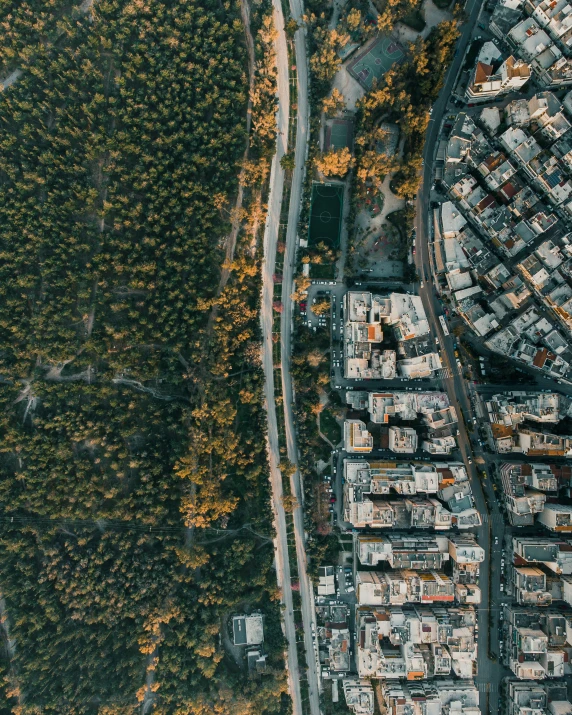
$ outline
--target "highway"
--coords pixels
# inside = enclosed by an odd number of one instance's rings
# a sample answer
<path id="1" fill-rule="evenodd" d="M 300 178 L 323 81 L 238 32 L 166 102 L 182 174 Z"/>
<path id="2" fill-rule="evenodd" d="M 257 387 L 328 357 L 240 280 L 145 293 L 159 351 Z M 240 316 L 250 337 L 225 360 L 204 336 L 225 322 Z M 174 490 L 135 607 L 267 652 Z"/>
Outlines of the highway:
<path id="1" fill-rule="evenodd" d="M 286 234 L 282 290 L 281 339 L 281 360 L 282 388 L 288 461 L 297 467 L 298 461 L 294 414 L 294 396 L 290 369 L 293 301 L 292 300 L 294 271 L 296 262 L 297 230 L 301 205 L 308 144 L 309 110 L 308 97 L 308 62 L 306 50 L 306 32 L 303 22 L 304 9 L 301 0 L 290 0 L 291 17 L 300 25 L 294 36 L 297 77 L 297 125 L 295 151 L 295 167 L 293 172 Z M 296 498 L 293 513 L 294 529 L 306 657 L 309 704 L 311 715 L 320 715 L 320 690 L 318 657 L 315 636 L 316 631 L 315 612 L 312 584 L 307 573 L 303 502 L 303 487 L 300 473 L 297 468 L 291 477 L 291 492 Z"/>
<path id="2" fill-rule="evenodd" d="M 472 37 L 481 10 L 482 0 L 469 0 L 466 7 L 468 19 L 463 27 L 453 62 L 447 73 L 444 86 L 433 108 L 425 142 L 423 180 L 417 196 L 416 213 L 417 251 L 415 257 L 415 264 L 421 281 L 418 288 L 429 322 L 433 339 L 439 338 L 443 365 L 450 369 L 451 377 L 442 377 L 442 384 L 458 414 L 459 420 L 459 446 L 461 455 L 469 474 L 476 506 L 483 518 L 483 525 L 476 530 L 476 538 L 485 551 L 485 560 L 480 567 L 479 585 L 482 593 L 482 600 L 478 615 L 479 632 L 478 651 L 478 673 L 475 680 L 481 694 L 481 711 L 494 714 L 499 711 L 499 688 L 502 671 L 489 657 L 489 610 L 490 606 L 489 575 L 491 548 L 491 538 L 502 537 L 504 530 L 502 519 L 491 518 L 488 513 L 485 491 L 490 505 L 496 504 L 489 479 L 484 484 L 473 461 L 473 451 L 469 432 L 473 427 L 473 412 L 467 383 L 456 368 L 452 336 L 445 336 L 438 319 L 444 312 L 436 294 L 430 275 L 430 250 L 432 214 L 430 210 L 430 193 L 433 180 L 433 165 L 438 144 L 440 127 L 469 42 Z"/>
<path id="3" fill-rule="evenodd" d="M 284 186 L 284 172 L 279 162 L 287 150 L 289 107 L 289 90 L 288 57 L 282 9 L 280 0 L 273 1 L 275 27 L 278 31 L 276 44 L 278 75 L 277 80 L 278 97 L 277 118 L 277 143 L 271 169 L 268 209 L 264 238 L 263 282 L 261 307 L 262 349 L 262 359 L 265 378 L 265 402 L 267 413 L 269 466 L 276 537 L 274 542 L 277 577 L 282 594 L 284 631 L 287 642 L 287 659 L 289 688 L 292 700 L 292 715 L 303 715 L 296 637 L 287 536 L 286 517 L 282 500 L 283 496 L 282 476 L 280 471 L 279 439 L 276 412 L 273 349 L 273 301 L 275 260 Z"/>

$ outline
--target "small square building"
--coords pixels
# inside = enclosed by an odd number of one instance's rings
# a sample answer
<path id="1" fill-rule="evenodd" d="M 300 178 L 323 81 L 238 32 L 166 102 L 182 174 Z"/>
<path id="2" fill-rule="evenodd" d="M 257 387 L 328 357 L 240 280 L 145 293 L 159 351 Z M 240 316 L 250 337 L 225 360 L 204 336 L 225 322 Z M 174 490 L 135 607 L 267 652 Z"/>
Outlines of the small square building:
<path id="1" fill-rule="evenodd" d="M 233 638 L 235 646 L 252 646 L 261 645 L 264 639 L 263 626 L 263 616 L 260 614 L 253 614 L 251 615 L 239 615 L 233 617 Z"/>

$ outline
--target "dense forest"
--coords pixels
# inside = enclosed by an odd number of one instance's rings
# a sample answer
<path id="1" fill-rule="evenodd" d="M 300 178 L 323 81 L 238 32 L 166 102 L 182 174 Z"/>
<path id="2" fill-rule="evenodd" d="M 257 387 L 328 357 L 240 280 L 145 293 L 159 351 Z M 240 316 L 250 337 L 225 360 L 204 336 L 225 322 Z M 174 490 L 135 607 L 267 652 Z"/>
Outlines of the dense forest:
<path id="1" fill-rule="evenodd" d="M 76 8 L 59 0 L 0 1 L 0 79 L 21 68 L 23 74 L 0 95 L 0 714 L 140 714 L 243 715 L 289 712 L 275 575 L 262 406 L 258 314 L 263 194 L 273 141 L 274 73 L 268 63 L 273 35 L 268 4 L 258 4 L 250 22 L 254 41 L 249 48 L 239 0 L 87 0 Z M 229 615 L 253 609 L 266 613 L 267 672 L 251 677 L 223 644 Z M 245 187 L 239 202 L 238 176 Z M 234 251 L 226 239 L 238 236 Z"/>

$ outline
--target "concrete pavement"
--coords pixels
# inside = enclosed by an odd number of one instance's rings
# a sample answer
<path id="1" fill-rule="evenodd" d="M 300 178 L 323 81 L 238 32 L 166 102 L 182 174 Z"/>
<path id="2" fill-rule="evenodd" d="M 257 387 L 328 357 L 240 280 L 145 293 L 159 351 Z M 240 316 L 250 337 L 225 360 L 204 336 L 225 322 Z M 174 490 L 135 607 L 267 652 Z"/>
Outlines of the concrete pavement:
<path id="1" fill-rule="evenodd" d="M 284 172 L 279 162 L 287 150 L 289 98 L 288 56 L 282 9 L 280 0 L 273 0 L 274 24 L 278 32 L 276 41 L 277 63 L 278 70 L 277 81 L 278 96 L 276 153 L 272 161 L 267 219 L 264 236 L 263 284 L 261 310 L 261 322 L 263 342 L 262 357 L 265 380 L 265 399 L 267 414 L 269 466 L 276 537 L 274 541 L 277 576 L 282 593 L 284 631 L 287 642 L 287 656 L 288 676 L 293 715 L 303 715 L 293 603 L 288 549 L 286 517 L 282 501 L 283 496 L 282 477 L 279 467 L 280 462 L 278 430 L 276 412 L 272 334 L 273 330 L 273 300 L 274 282 L 273 278 L 284 185 Z"/>
<path id="2" fill-rule="evenodd" d="M 282 387 L 287 453 L 289 461 L 298 467 L 298 456 L 293 408 L 294 398 L 290 368 L 293 302 L 291 298 L 297 246 L 297 232 L 302 196 L 308 145 L 309 112 L 308 97 L 308 63 L 306 51 L 306 32 L 303 22 L 304 9 L 301 0 L 290 0 L 291 17 L 300 25 L 294 37 L 297 78 L 297 126 L 295 152 L 295 166 L 292 178 L 283 271 L 281 329 L 281 351 Z M 317 642 L 314 636 L 316 632 L 316 621 L 312 585 L 307 573 L 306 550 L 303 505 L 303 491 L 300 472 L 297 468 L 291 477 L 291 492 L 296 498 L 293 514 L 294 529 L 306 657 L 309 703 L 311 715 L 320 715 L 320 690 Z"/>

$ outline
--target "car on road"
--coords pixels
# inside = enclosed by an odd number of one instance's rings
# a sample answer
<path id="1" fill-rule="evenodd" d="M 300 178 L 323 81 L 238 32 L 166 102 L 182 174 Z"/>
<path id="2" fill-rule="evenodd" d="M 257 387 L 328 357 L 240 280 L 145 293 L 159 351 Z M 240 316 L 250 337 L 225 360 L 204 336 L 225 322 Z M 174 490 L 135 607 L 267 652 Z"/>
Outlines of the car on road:
<path id="1" fill-rule="evenodd" d="M 337 497 L 334 495 L 333 494 L 330 498 L 330 503 L 332 503 L 332 504 L 336 502 L 337 501 Z"/>
<path id="2" fill-rule="evenodd" d="M 470 456 L 468 459 L 468 464 L 472 464 L 472 459 Z"/>
<path id="3" fill-rule="evenodd" d="M 499 541 L 498 536 L 495 536 L 494 539 L 494 544 L 497 545 L 498 545 Z"/>

